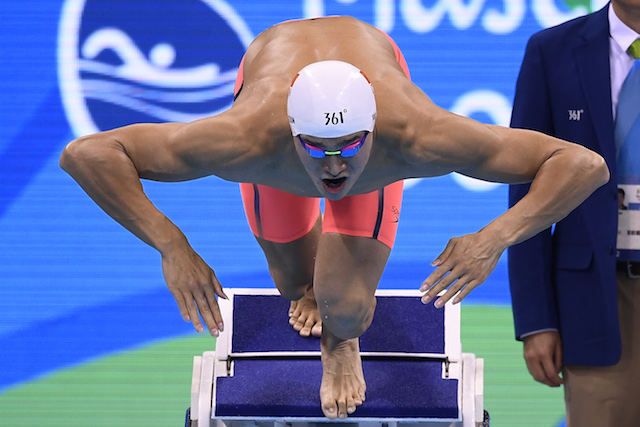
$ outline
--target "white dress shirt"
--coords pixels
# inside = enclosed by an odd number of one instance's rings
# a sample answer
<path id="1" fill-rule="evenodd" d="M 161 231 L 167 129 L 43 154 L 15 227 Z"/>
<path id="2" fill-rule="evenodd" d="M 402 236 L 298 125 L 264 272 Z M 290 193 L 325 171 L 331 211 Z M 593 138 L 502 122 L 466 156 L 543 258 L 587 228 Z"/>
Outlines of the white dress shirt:
<path id="1" fill-rule="evenodd" d="M 627 51 L 633 42 L 640 37 L 640 35 L 623 23 L 615 13 L 611 3 L 609 6 L 608 15 L 610 30 L 610 36 L 609 40 L 610 48 L 609 53 L 611 81 L 611 87 L 613 114 L 614 122 L 616 117 L 616 113 L 620 92 L 623 83 L 633 64 L 634 58 Z"/>

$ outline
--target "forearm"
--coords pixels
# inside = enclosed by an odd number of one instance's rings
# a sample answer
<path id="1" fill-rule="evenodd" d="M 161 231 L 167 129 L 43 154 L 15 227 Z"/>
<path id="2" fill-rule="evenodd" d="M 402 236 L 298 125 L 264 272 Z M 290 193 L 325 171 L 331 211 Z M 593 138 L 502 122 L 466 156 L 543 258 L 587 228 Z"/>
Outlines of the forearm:
<path id="1" fill-rule="evenodd" d="M 177 227 L 151 203 L 144 193 L 137 170 L 122 145 L 103 133 L 92 136 L 80 138 L 70 143 L 63 152 L 60 161 L 61 167 L 72 176 L 94 201 L 110 216 L 143 241 L 161 252 L 174 245 L 187 243 L 185 237 Z"/>
<path id="2" fill-rule="evenodd" d="M 607 182 L 609 178 L 609 173 L 604 159 L 597 154 L 585 148 L 575 144 L 565 144 L 562 148 L 556 151 L 542 164 L 531 183 L 529 192 L 516 204 L 486 227 L 484 230 L 494 232 L 503 241 L 506 247 L 511 246 L 526 240 L 551 226 L 565 217 L 578 206 L 598 188 Z"/>

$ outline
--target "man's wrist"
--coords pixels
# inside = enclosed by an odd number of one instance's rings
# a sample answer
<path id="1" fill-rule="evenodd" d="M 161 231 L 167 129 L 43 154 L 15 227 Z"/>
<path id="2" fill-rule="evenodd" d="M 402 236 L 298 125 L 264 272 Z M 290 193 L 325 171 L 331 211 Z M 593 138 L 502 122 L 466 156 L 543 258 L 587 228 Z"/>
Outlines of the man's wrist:
<path id="1" fill-rule="evenodd" d="M 520 337 L 521 341 L 522 340 L 527 337 L 537 334 L 545 332 L 558 332 L 558 329 L 554 328 L 544 328 L 546 329 L 542 329 L 529 332 L 521 334 Z"/>
<path id="2" fill-rule="evenodd" d="M 151 245 L 164 256 L 170 252 L 184 246 L 188 246 L 188 241 L 182 232 L 170 221 L 165 216 L 163 224 L 154 227 L 156 231 L 162 230 L 153 240 Z"/>

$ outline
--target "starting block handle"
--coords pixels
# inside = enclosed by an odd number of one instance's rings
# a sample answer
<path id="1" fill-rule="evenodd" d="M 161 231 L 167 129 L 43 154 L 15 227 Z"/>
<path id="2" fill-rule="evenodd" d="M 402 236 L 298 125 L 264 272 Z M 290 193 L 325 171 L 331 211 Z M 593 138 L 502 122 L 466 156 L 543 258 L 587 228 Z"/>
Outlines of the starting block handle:
<path id="1" fill-rule="evenodd" d="M 191 386 L 190 413 L 190 420 L 197 421 L 199 417 L 199 399 L 201 378 L 202 358 L 201 356 L 194 356 L 193 361 L 192 381 Z"/>
<path id="2" fill-rule="evenodd" d="M 273 351 L 271 352 L 250 352 L 232 353 L 228 354 L 228 359 L 251 359 L 255 358 L 270 359 L 317 359 L 321 358 L 321 351 Z M 436 353 L 384 352 L 368 352 L 364 351 L 359 354 L 364 359 L 416 359 L 439 360 L 444 360 L 449 358 L 444 354 Z M 221 358 L 225 357 L 222 354 Z"/>
<path id="3" fill-rule="evenodd" d="M 484 427 L 489 425 L 488 420 L 485 420 L 484 399 L 484 359 L 480 358 L 476 358 L 475 354 L 467 353 L 462 353 L 463 370 L 462 377 L 462 427 Z"/>
<path id="4" fill-rule="evenodd" d="M 476 358 L 475 381 L 475 420 L 477 425 L 484 426 L 485 421 L 484 400 L 484 358 Z"/>
<path id="5" fill-rule="evenodd" d="M 190 425 L 200 427 L 211 427 L 211 416 L 213 397 L 213 386 L 214 370 L 215 352 L 209 351 L 204 352 L 202 356 L 195 356 L 192 378 L 191 397 Z"/>

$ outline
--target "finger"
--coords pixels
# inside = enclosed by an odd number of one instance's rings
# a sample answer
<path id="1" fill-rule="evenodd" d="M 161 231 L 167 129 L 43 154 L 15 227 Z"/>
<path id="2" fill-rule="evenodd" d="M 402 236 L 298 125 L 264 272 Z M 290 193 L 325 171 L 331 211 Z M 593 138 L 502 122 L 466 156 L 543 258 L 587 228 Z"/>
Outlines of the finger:
<path id="1" fill-rule="evenodd" d="M 466 274 L 458 278 L 455 282 L 453 280 L 449 286 L 441 289 L 448 289 L 438 300 L 439 301 L 441 300 L 446 303 L 453 297 L 458 295 L 467 287 L 470 280 L 471 279 L 468 274 Z M 458 276 L 452 271 L 449 276 L 452 277 Z"/>
<path id="2" fill-rule="evenodd" d="M 444 250 L 431 264 L 433 266 L 439 266 L 443 264 L 449 256 L 453 250 L 455 246 L 455 239 L 451 239 L 447 244 Z"/>
<path id="3" fill-rule="evenodd" d="M 533 378 L 538 382 L 548 385 L 550 385 L 544 373 L 540 359 L 526 359 L 525 357 L 526 364 L 529 371 Z"/>
<path id="4" fill-rule="evenodd" d="M 182 317 L 186 322 L 190 322 L 191 320 L 183 295 L 179 292 L 175 292 L 171 292 L 177 304 Z"/>
<path id="5" fill-rule="evenodd" d="M 209 304 L 210 309 L 217 326 L 221 332 L 224 328 L 223 319 L 218 302 L 217 303 L 216 292 L 210 287 L 206 287 L 204 291 L 205 291 L 205 296 Z"/>
<path id="6" fill-rule="evenodd" d="M 202 298 L 196 300 L 196 301 L 200 315 L 201 316 L 211 335 L 216 337 L 219 336 L 219 331 L 216 323 L 214 319 L 210 308 L 209 303 L 206 298 L 202 297 Z"/>
<path id="7" fill-rule="evenodd" d="M 201 314 L 210 332 L 214 336 L 219 336 L 219 332 L 224 331 L 224 326 L 219 307 L 217 302 L 215 293 L 211 287 L 206 287 L 204 290 L 204 297 L 201 305 L 199 304 Z"/>
<path id="8" fill-rule="evenodd" d="M 543 362 L 542 368 L 544 372 L 544 375 L 547 380 L 547 384 L 553 387 L 559 387 L 562 383 L 562 378 L 558 375 L 558 371 L 555 370 L 555 363 L 550 359 L 544 359 Z"/>
<path id="9" fill-rule="evenodd" d="M 551 387 L 555 387 L 554 383 L 549 377 L 545 371 L 544 364 L 544 358 L 536 358 L 531 360 L 531 362 L 527 362 L 527 365 L 531 374 L 535 380 L 541 383 Z"/>
<path id="10" fill-rule="evenodd" d="M 537 365 L 531 366 L 529 368 L 530 373 L 534 379 L 538 382 L 548 385 L 550 385 L 547 378 L 546 377 L 543 372 L 541 365 Z"/>
<path id="11" fill-rule="evenodd" d="M 445 249 L 430 265 L 439 267 L 431 273 L 423 283 L 420 289 L 421 292 L 426 292 L 445 276 L 453 267 L 449 264 L 445 265 L 445 263 L 452 251 L 455 245 L 450 240 Z"/>
<path id="12" fill-rule="evenodd" d="M 200 316 L 212 335 L 216 336 L 217 330 L 217 326 L 216 326 L 210 309 L 209 304 L 204 295 L 203 295 L 196 298 L 196 303 Z"/>
<path id="13" fill-rule="evenodd" d="M 204 332 L 204 327 L 203 327 L 198 314 L 198 308 L 194 299 L 193 295 L 187 293 L 186 295 L 183 294 L 186 302 L 186 306 L 193 325 L 196 330 L 201 333 Z"/>
<path id="14" fill-rule="evenodd" d="M 447 273 L 451 270 L 442 266 L 432 272 L 423 282 L 420 289 L 421 292 L 427 292 L 432 288 L 445 277 Z"/>
<path id="15" fill-rule="evenodd" d="M 432 286 L 422 298 L 422 302 L 426 304 L 433 299 L 442 291 L 452 285 L 459 277 L 451 271 L 449 274 L 445 276 L 438 282 Z M 440 306 L 449 299 L 448 299 L 443 300 Z"/>
<path id="16" fill-rule="evenodd" d="M 444 304 L 448 302 L 451 298 L 459 294 L 463 288 L 467 286 L 468 276 L 464 276 L 459 278 L 456 282 L 451 284 L 446 292 L 435 301 L 434 305 L 436 308 L 440 308 L 444 306 Z"/>
<path id="17" fill-rule="evenodd" d="M 563 363 L 562 360 L 562 352 L 561 343 L 562 342 L 558 341 L 555 343 L 551 370 L 552 375 L 551 378 L 557 386 L 564 384 L 564 379 L 559 375 L 562 370 Z"/>
<path id="18" fill-rule="evenodd" d="M 422 292 L 426 292 L 433 287 L 435 283 L 436 283 L 443 277 L 446 272 L 446 271 L 440 269 L 439 267 L 438 269 L 434 270 L 423 282 L 420 288 L 421 293 Z"/>
<path id="19" fill-rule="evenodd" d="M 469 293 L 479 285 L 483 282 L 482 281 L 474 280 L 472 280 L 463 287 L 459 293 L 455 296 L 453 300 L 453 304 L 457 304 L 461 302 Z"/>
<path id="20" fill-rule="evenodd" d="M 560 340 L 557 340 L 555 344 L 554 360 L 555 364 L 555 368 L 556 372 L 561 372 L 563 367 L 563 360 L 562 345 Z M 561 381 L 564 382 L 564 380 Z"/>
<path id="21" fill-rule="evenodd" d="M 210 270 L 211 274 L 211 278 L 216 295 L 223 298 L 228 300 L 228 296 L 224 293 L 222 286 L 218 280 L 213 270 Z"/>

